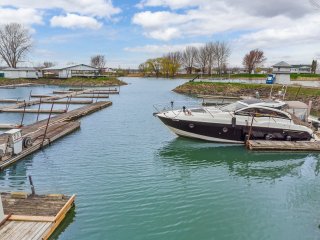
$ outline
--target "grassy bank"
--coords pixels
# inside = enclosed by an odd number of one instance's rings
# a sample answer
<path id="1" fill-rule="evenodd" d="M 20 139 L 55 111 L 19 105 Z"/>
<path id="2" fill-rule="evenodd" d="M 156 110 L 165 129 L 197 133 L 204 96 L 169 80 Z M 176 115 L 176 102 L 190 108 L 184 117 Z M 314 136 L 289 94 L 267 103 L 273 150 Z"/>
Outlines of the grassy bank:
<path id="1" fill-rule="evenodd" d="M 75 78 L 63 79 L 52 79 L 48 78 L 32 79 L 12 79 L 0 78 L 0 85 L 9 85 L 14 84 L 29 83 L 33 83 L 50 85 L 71 86 L 95 86 L 99 87 L 108 86 L 122 85 L 126 85 L 128 84 L 124 82 L 115 77 L 107 77 L 91 78 L 87 78 L 73 77 Z"/>
<path id="2" fill-rule="evenodd" d="M 290 76 L 291 80 L 296 81 L 294 80 L 299 81 L 319 81 L 320 79 L 320 74 L 301 74 L 294 73 L 290 74 Z"/>
<path id="3" fill-rule="evenodd" d="M 236 97 L 243 96 L 253 96 L 253 98 L 258 90 L 260 96 L 265 98 L 269 97 L 271 89 L 271 85 L 263 84 L 254 84 L 232 83 L 220 83 L 188 82 L 184 84 L 179 86 L 172 91 L 179 93 L 193 95 L 203 94 L 206 95 L 211 95 L 232 96 Z M 303 87 L 297 86 L 289 86 L 287 90 L 286 100 L 298 100 L 307 103 L 311 100 L 313 103 L 313 111 L 320 112 L 320 88 Z M 281 90 L 282 86 L 278 85 L 274 85 L 273 90 L 273 95 Z"/>

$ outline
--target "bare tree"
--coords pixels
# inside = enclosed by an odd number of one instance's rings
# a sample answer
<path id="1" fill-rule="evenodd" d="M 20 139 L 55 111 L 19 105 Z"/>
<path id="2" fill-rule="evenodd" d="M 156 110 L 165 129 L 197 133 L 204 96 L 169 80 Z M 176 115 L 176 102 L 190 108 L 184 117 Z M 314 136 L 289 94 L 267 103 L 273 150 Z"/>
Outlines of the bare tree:
<path id="1" fill-rule="evenodd" d="M 204 46 L 203 46 L 199 48 L 198 53 L 196 56 L 196 62 L 199 67 L 200 68 L 202 73 L 205 74 L 206 72 L 206 70 L 208 66 L 208 55 L 207 48 Z"/>
<path id="2" fill-rule="evenodd" d="M 227 61 L 231 53 L 231 50 L 227 42 L 220 42 L 218 41 L 214 43 L 212 47 L 213 49 L 214 60 L 216 61 L 217 69 L 220 76 L 222 72 L 225 65 L 226 67 Z"/>
<path id="3" fill-rule="evenodd" d="M 188 74 L 192 74 L 193 69 L 195 65 L 196 58 L 198 51 L 197 47 L 187 46 L 185 50 L 182 52 L 182 56 L 181 61 L 183 66 L 185 67 Z"/>
<path id="4" fill-rule="evenodd" d="M 103 55 L 94 55 L 96 56 L 92 56 L 91 59 L 91 66 L 98 68 L 101 72 L 104 67 L 105 67 L 106 63 L 105 56 Z"/>
<path id="5" fill-rule="evenodd" d="M 31 49 L 32 45 L 31 36 L 28 30 L 23 25 L 16 23 L 12 23 L 4 25 L 0 28 L 0 56 L 6 63 L 9 67 L 16 68 L 18 63 L 20 62 Z"/>
<path id="6" fill-rule="evenodd" d="M 156 59 L 151 59 L 147 60 L 146 65 L 147 63 L 148 68 L 150 71 L 155 73 L 156 77 L 159 77 L 160 73 L 161 66 L 162 62 L 162 59 L 160 58 L 154 58 Z"/>
<path id="7" fill-rule="evenodd" d="M 48 61 L 44 61 L 46 62 L 43 62 L 42 67 L 43 65 L 46 69 L 47 68 L 55 66 L 55 63 Z"/>
<path id="8" fill-rule="evenodd" d="M 144 76 L 148 73 L 149 69 L 149 67 L 147 63 L 141 63 L 138 68 L 140 73 L 144 74 L 142 75 Z"/>
<path id="9" fill-rule="evenodd" d="M 254 69 L 266 60 L 265 56 L 263 51 L 258 49 L 253 49 L 255 50 L 251 50 L 248 54 L 246 54 L 243 60 L 243 64 L 248 70 L 250 75 Z"/>
<path id="10" fill-rule="evenodd" d="M 179 51 L 175 52 L 169 52 L 167 55 L 168 60 L 169 58 L 170 66 L 170 73 L 171 77 L 174 77 L 178 71 L 181 66 L 182 56 L 181 52 L 177 52 Z"/>

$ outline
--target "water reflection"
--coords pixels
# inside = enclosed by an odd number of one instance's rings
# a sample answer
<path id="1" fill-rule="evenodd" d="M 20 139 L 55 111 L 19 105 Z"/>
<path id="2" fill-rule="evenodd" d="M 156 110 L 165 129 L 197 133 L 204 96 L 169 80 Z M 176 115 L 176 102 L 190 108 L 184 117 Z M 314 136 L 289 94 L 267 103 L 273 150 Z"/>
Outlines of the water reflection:
<path id="1" fill-rule="evenodd" d="M 60 237 L 62 237 L 69 225 L 75 221 L 76 213 L 74 205 L 69 211 L 64 219 L 61 223 L 49 238 L 50 240 L 57 239 Z M 70 236 L 63 236 L 67 239 L 69 239 L 72 237 L 72 233 L 68 235 Z"/>
<path id="2" fill-rule="evenodd" d="M 0 190 L 3 191 L 30 191 L 30 189 L 27 170 L 32 164 L 33 160 L 33 155 L 25 157 L 22 161 L 20 161 L 12 165 L 8 168 L 2 171 L 0 171 Z"/>
<path id="3" fill-rule="evenodd" d="M 181 138 L 177 138 L 162 147 L 158 152 L 158 154 L 164 164 L 168 164 L 178 167 L 189 167 L 193 169 L 197 169 L 207 167 L 222 167 L 227 169 L 231 174 L 247 178 L 276 179 L 288 176 L 303 176 L 312 174 L 313 176 L 318 175 L 320 167 L 319 154 L 283 152 L 254 152 L 246 150 L 243 146 L 233 145 L 228 145 L 209 143 Z"/>

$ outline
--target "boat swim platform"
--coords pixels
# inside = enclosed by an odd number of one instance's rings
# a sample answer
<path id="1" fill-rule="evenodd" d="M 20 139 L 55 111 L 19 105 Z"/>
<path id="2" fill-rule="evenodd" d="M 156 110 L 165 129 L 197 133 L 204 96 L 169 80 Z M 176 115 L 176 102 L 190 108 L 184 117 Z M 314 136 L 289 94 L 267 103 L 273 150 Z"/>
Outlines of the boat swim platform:
<path id="1" fill-rule="evenodd" d="M 63 114 L 50 118 L 49 123 L 48 122 L 48 118 L 29 125 L 21 127 L 22 134 L 22 138 L 30 137 L 32 144 L 31 146 L 23 149 L 22 152 L 16 155 L 8 156 L 3 157 L 0 161 L 0 171 L 10 166 L 10 165 L 39 150 L 53 142 L 67 135 L 80 128 L 80 123 L 78 119 L 112 105 L 112 102 L 106 101 L 102 101 L 87 105 Z M 4 134 L 0 134 L 0 144 L 6 143 L 9 137 Z"/>
<path id="2" fill-rule="evenodd" d="M 291 141 L 261 140 L 247 140 L 246 145 L 247 149 L 255 151 L 293 151 L 312 152 L 316 152 L 320 151 L 320 142 L 318 141 Z"/>
<path id="3" fill-rule="evenodd" d="M 72 207 L 74 207 L 75 195 L 72 195 L 71 197 L 60 194 L 37 195 L 33 195 L 23 192 L 17 192 L 13 193 L 1 193 L 2 203 L 5 216 L 5 220 L 0 224 L 0 240 L 10 240 L 35 239 L 33 240 L 42 239 L 48 239 L 65 218 Z"/>

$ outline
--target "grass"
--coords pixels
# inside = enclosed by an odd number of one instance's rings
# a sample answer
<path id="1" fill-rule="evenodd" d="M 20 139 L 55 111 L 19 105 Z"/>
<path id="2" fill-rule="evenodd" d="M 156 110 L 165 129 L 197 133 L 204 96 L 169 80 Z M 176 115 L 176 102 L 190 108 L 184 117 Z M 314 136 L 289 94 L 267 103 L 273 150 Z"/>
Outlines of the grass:
<path id="1" fill-rule="evenodd" d="M 34 83 L 50 85 L 74 86 L 101 86 L 122 85 L 126 85 L 126 83 L 122 81 L 115 77 L 110 77 L 102 76 L 104 77 L 90 78 L 86 78 L 76 77 L 65 79 L 48 78 L 30 79 L 14 79 L 0 78 L 0 85 L 7 85 L 25 83 Z"/>
<path id="2" fill-rule="evenodd" d="M 295 73 L 294 73 L 290 74 L 291 81 L 292 80 L 305 80 L 303 79 L 308 80 L 320 80 L 320 74 L 316 74 L 306 73 L 301 74 Z"/>
<path id="3" fill-rule="evenodd" d="M 261 96 L 268 96 L 271 90 L 271 85 L 264 84 L 230 83 L 225 83 L 199 82 L 189 82 L 175 88 L 174 91 L 179 93 L 192 94 L 203 94 L 224 95 L 235 96 L 246 95 L 250 95 L 254 96 L 257 90 Z M 298 98 L 310 97 L 320 97 L 320 88 L 302 87 L 293 85 L 287 88 L 287 99 L 294 99 L 299 90 Z M 274 85 L 273 90 L 273 94 L 283 89 L 281 85 Z"/>

